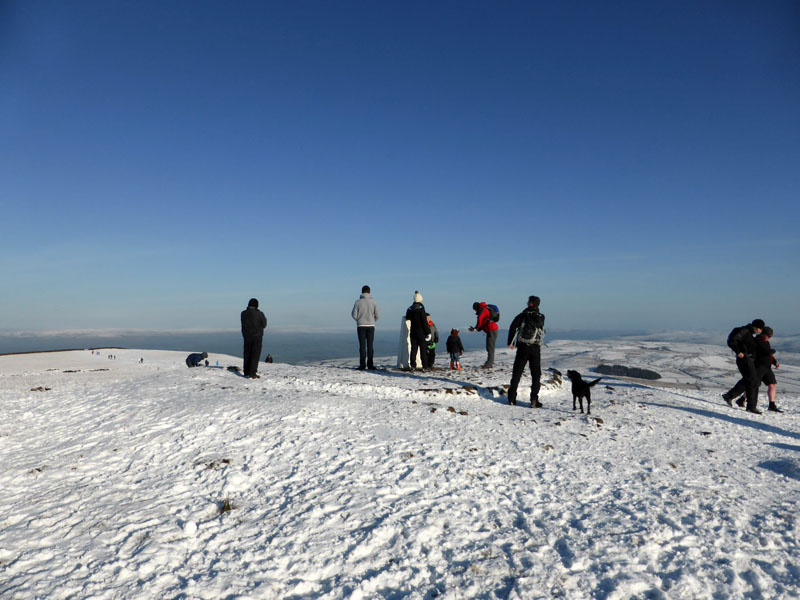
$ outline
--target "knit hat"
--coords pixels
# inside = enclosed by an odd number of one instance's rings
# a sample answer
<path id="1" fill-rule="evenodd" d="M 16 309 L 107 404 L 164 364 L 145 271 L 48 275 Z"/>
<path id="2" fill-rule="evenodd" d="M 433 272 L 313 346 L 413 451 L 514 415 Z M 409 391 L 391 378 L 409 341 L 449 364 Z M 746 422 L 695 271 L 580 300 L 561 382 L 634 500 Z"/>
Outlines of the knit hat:
<path id="1" fill-rule="evenodd" d="M 479 302 L 474 302 L 472 306 L 473 310 L 476 311 L 480 310 L 481 307 Z"/>
<path id="2" fill-rule="evenodd" d="M 459 333 L 459 330 L 455 328 L 451 329 L 451 335 L 456 335 L 456 337 Z"/>
<path id="3" fill-rule="evenodd" d="M 763 329 L 765 326 L 765 322 L 761 319 L 754 319 L 750 325 L 754 328 Z"/>
<path id="4" fill-rule="evenodd" d="M 248 308 L 251 307 L 258 308 L 259 304 L 258 300 L 254 298 L 249 299 Z"/>
<path id="5" fill-rule="evenodd" d="M 415 291 L 414 298 L 414 302 L 418 303 L 422 303 L 423 302 L 423 298 L 419 291 Z"/>
<path id="6" fill-rule="evenodd" d="M 538 296 L 532 295 L 530 295 L 527 303 L 533 307 L 538 309 L 540 304 L 540 299 Z"/>

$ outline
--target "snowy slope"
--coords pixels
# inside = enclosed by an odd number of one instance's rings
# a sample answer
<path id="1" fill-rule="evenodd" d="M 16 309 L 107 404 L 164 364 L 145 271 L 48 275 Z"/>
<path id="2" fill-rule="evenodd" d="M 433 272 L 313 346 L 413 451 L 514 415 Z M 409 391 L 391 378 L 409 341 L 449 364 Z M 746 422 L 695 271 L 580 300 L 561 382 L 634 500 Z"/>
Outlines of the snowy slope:
<path id="1" fill-rule="evenodd" d="M 84 351 L 0 357 L 0 580 L 0 598 L 799 598 L 798 506 L 800 502 L 800 367 L 779 369 L 779 403 L 787 412 L 757 416 L 726 407 L 718 395 L 737 379 L 732 357 L 723 347 L 641 341 L 563 341 L 544 348 L 543 367 L 576 368 L 589 380 L 591 368 L 603 362 L 657 370 L 665 377 L 655 383 L 606 377 L 594 390 L 591 417 L 572 412 L 569 385 L 543 387 L 541 409 L 507 406 L 500 386 L 509 382 L 512 351 L 499 351 L 499 367 L 488 373 L 476 368 L 484 353 L 465 354 L 464 372 L 437 371 L 423 376 L 388 370 L 363 373 L 350 368 L 356 361 L 335 361 L 316 366 L 260 365 L 261 380 L 246 380 L 221 368 L 186 369 L 182 352 L 116 350 L 116 361 Z M 238 359 L 211 355 L 211 364 L 238 364 Z"/>

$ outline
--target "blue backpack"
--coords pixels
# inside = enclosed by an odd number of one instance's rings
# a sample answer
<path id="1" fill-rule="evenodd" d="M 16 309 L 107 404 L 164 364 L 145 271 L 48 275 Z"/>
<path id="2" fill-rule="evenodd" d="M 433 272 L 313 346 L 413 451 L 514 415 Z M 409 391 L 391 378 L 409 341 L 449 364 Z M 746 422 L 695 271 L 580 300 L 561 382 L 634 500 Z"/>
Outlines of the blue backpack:
<path id="1" fill-rule="evenodd" d="M 495 322 L 499 322 L 500 318 L 499 308 L 496 305 L 487 303 L 487 307 L 489 311 L 490 315 L 490 320 Z"/>

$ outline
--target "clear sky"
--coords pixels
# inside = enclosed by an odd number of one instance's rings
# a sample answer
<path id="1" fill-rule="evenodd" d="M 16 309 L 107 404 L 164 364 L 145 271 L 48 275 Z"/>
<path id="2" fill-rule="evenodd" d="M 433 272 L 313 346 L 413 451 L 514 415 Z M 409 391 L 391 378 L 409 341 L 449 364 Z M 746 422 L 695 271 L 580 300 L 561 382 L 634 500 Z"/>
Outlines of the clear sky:
<path id="1" fill-rule="evenodd" d="M 723 329 L 761 316 L 779 332 L 800 331 L 800 4 L 795 0 L 761 2 L 715 1 L 325 2 L 0 0 L 0 329 L 144 328 L 237 328 L 239 313 L 255 295 L 275 328 L 353 328 L 350 311 L 365 282 L 383 308 L 382 326 L 394 329 L 417 288 L 440 327 L 473 323 L 472 301 L 498 303 L 506 326 L 531 293 L 539 295 L 550 328 L 616 330 Z"/>

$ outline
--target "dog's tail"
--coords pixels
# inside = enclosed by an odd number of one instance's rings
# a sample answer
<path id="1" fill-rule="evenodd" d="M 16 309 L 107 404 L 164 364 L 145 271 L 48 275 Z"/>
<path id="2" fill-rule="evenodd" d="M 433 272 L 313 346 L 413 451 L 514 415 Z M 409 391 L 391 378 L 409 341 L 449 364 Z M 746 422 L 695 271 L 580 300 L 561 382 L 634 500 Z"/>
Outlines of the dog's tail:
<path id="1" fill-rule="evenodd" d="M 602 378 L 601 376 L 601 378 L 598 378 L 587 385 L 590 387 L 591 387 L 597 384 Z"/>

